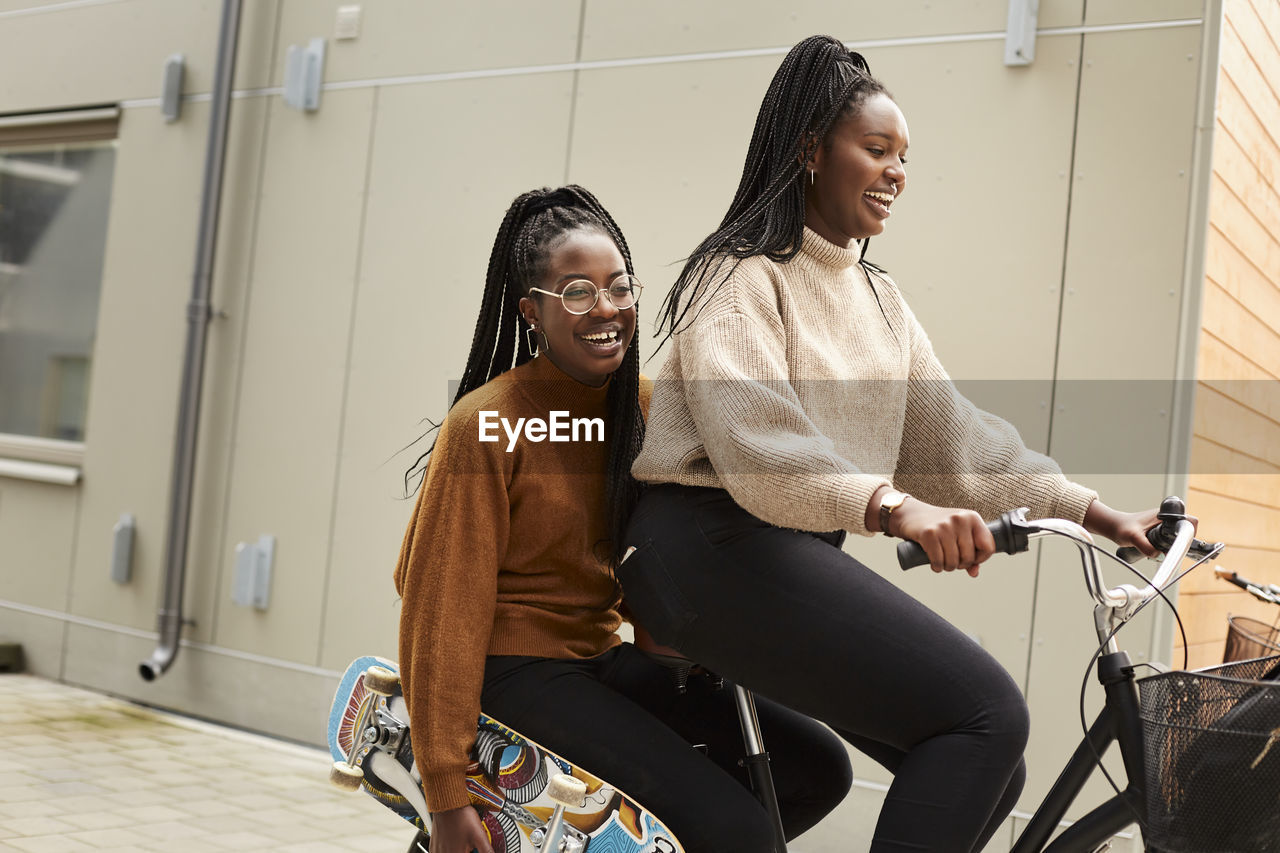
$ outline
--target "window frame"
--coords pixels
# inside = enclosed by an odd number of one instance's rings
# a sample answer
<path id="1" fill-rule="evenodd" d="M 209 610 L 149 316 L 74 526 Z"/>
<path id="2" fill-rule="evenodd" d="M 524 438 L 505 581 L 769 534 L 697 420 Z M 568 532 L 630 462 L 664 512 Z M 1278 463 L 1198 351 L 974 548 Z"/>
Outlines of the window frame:
<path id="1" fill-rule="evenodd" d="M 0 148 L 117 140 L 121 109 L 114 105 L 97 105 L 80 109 L 0 115 Z M 73 441 L 0 432 L 0 478 L 12 478 L 67 485 L 79 484 L 86 443 L 82 441 Z"/>

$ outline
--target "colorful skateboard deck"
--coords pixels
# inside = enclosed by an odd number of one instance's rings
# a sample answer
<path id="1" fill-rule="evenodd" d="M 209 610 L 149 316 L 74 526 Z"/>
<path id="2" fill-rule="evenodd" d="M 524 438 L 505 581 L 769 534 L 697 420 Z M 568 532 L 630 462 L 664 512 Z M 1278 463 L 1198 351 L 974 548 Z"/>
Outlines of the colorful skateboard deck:
<path id="1" fill-rule="evenodd" d="M 541 833 L 556 805 L 545 792 L 552 776 L 563 773 L 581 780 L 588 790 L 582 806 L 566 808 L 564 819 L 584 845 L 585 853 L 684 853 L 677 839 L 660 821 L 624 793 L 482 713 L 478 721 L 476 740 L 466 776 L 469 795 L 489 834 L 495 853 L 541 853 Z M 362 778 L 350 777 L 347 786 L 356 786 L 429 835 L 429 817 L 410 743 L 407 708 L 398 680 L 376 693 L 365 684 L 366 672 L 374 665 L 398 674 L 396 663 L 377 657 L 359 657 L 349 666 L 339 683 L 329 717 L 328 741 L 335 764 L 346 762 L 362 771 Z"/>

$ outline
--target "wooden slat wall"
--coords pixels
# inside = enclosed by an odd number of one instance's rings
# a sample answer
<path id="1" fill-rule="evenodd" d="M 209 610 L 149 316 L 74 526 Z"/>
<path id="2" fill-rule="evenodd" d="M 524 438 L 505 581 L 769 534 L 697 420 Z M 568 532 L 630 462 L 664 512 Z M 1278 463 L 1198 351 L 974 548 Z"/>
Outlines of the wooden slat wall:
<path id="1" fill-rule="evenodd" d="M 1197 371 L 1198 383 L 1188 499 L 1206 535 L 1230 545 L 1220 564 L 1253 580 L 1280 584 L 1280 0 L 1228 0 L 1224 5 L 1205 284 Z M 1247 615 L 1273 622 L 1280 617 L 1280 609 L 1257 601 L 1204 571 L 1183 582 L 1179 605 L 1187 629 L 1190 666 L 1208 665 L 1221 659 L 1229 614 Z"/>

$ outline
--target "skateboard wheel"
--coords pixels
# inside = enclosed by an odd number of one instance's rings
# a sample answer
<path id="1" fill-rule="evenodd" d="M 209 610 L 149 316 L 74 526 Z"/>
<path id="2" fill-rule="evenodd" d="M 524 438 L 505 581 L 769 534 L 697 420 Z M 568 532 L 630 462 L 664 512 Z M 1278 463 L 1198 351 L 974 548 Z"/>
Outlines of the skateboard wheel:
<path id="1" fill-rule="evenodd" d="M 400 681 L 399 674 L 379 665 L 373 665 L 366 670 L 364 676 L 364 685 L 371 692 L 384 696 L 391 696 Z"/>
<path id="2" fill-rule="evenodd" d="M 552 776 L 546 789 L 546 794 L 553 802 L 566 807 L 581 807 L 587 791 L 587 785 L 582 781 L 566 774 L 557 774 Z"/>
<path id="3" fill-rule="evenodd" d="M 330 782 L 336 786 L 345 790 L 354 791 L 358 789 L 363 779 L 363 771 L 358 767 L 353 766 L 345 761 L 336 761 L 332 764 L 329 776 Z"/>

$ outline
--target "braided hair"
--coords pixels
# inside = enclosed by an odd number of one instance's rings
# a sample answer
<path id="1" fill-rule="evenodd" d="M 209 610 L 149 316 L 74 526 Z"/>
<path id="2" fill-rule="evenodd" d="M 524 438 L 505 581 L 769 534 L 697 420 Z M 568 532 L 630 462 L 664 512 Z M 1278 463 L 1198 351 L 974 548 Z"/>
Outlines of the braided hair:
<path id="1" fill-rule="evenodd" d="M 708 287 L 714 287 L 726 262 L 730 271 L 744 258 L 760 255 L 784 264 L 800 251 L 805 215 L 805 195 L 802 177 L 817 145 L 829 146 L 828 132 L 846 117 L 855 117 L 872 94 L 890 94 L 884 85 L 871 76 L 867 60 L 831 36 L 810 36 L 792 47 L 772 79 L 760 107 L 737 191 L 719 227 L 696 247 L 660 308 L 658 327 L 667 339 L 678 330 L 688 310 Z M 860 264 L 882 271 L 865 259 L 869 238 L 863 242 Z"/>
<path id="2" fill-rule="evenodd" d="M 635 274 L 628 244 L 615 220 L 592 193 L 576 184 L 555 189 L 544 188 L 523 193 L 507 209 L 494 242 L 487 269 L 484 292 L 468 358 L 451 407 L 465 395 L 512 368 L 528 362 L 533 357 L 522 344 L 529 326 L 519 309 L 519 301 L 545 275 L 553 249 L 568 232 L 585 229 L 609 236 L 623 257 L 627 274 Z M 616 565 L 629 516 L 639 498 L 640 486 L 630 475 L 631 464 L 640 451 L 645 427 L 638 401 L 639 383 L 639 353 L 634 336 L 621 365 L 613 374 L 605 399 L 610 421 L 610 441 L 606 472 L 606 494 L 610 539 L 608 563 Z M 424 478 L 428 458 L 435 443 L 405 473 L 406 493 L 413 477 Z"/>

